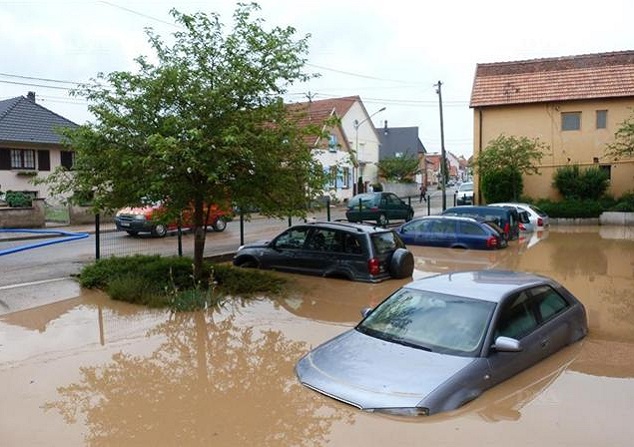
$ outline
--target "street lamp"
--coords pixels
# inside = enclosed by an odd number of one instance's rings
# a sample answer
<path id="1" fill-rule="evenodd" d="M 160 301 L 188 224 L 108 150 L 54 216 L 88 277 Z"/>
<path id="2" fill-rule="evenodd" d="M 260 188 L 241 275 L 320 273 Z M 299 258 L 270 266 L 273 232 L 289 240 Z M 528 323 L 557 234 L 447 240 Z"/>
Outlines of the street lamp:
<path id="1" fill-rule="evenodd" d="M 353 185 L 353 195 L 357 195 L 358 182 L 356 178 L 356 168 L 358 164 L 359 144 L 358 138 L 359 128 L 361 125 L 368 121 L 374 116 L 382 111 L 386 110 L 386 107 L 383 107 L 373 113 L 366 118 L 359 122 L 358 120 L 354 120 L 355 138 L 355 150 L 353 162 L 353 168 L 352 177 L 354 182 Z"/>

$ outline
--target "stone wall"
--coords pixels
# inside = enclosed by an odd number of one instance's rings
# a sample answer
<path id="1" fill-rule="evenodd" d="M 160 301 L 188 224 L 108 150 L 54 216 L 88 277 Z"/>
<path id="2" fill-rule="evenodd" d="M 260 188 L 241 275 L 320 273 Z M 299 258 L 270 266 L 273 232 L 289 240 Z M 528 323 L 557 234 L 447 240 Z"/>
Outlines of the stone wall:
<path id="1" fill-rule="evenodd" d="M 32 206 L 30 207 L 4 207 L 0 208 L 0 228 L 41 228 L 45 227 L 45 214 L 44 199 L 33 199 Z"/>

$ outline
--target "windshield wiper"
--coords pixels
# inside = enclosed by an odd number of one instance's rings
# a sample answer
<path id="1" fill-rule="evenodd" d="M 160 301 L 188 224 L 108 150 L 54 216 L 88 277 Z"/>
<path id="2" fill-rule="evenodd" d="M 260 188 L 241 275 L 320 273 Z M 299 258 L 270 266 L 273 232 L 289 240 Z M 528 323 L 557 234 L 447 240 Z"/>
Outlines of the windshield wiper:
<path id="1" fill-rule="evenodd" d="M 423 350 L 429 352 L 433 352 L 432 349 L 427 347 L 408 340 L 402 337 L 384 332 L 378 331 L 374 329 L 363 326 L 358 326 L 357 330 L 367 335 L 387 341 L 396 343 L 405 346 Z"/>

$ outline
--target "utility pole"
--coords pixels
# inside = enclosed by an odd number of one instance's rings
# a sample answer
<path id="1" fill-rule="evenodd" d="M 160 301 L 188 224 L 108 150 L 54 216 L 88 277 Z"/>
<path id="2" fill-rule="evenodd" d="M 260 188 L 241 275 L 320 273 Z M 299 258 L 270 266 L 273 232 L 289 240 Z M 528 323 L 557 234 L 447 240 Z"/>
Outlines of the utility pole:
<path id="1" fill-rule="evenodd" d="M 442 201 L 442 211 L 446 210 L 446 186 L 445 184 L 446 180 L 445 176 L 447 167 L 446 164 L 446 155 L 444 141 L 444 125 L 443 120 L 442 97 L 442 93 L 441 89 L 442 83 L 439 79 L 439 82 L 433 86 L 437 87 L 436 92 L 439 97 L 440 127 L 441 143 L 441 164 L 440 169 L 441 179 Z"/>

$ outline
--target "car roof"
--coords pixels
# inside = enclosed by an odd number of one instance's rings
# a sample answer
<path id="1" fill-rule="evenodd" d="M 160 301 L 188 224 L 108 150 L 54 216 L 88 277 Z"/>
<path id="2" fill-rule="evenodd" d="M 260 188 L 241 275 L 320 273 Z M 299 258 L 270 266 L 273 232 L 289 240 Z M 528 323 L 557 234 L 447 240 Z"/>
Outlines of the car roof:
<path id="1" fill-rule="evenodd" d="M 318 221 L 316 222 L 310 222 L 294 225 L 294 227 L 315 227 L 342 230 L 361 233 L 368 233 L 389 232 L 394 231 L 389 228 L 385 228 L 368 224 L 346 222 L 344 221 Z"/>
<path id="2" fill-rule="evenodd" d="M 403 287 L 419 290 L 423 290 L 497 303 L 514 291 L 542 284 L 549 284 L 553 281 L 536 274 L 503 270 L 481 270 L 446 273 L 419 279 Z"/>
<path id="3" fill-rule="evenodd" d="M 480 211 L 489 212 L 491 211 L 496 212 L 502 212 L 505 210 L 512 211 L 511 207 L 505 206 L 494 206 L 496 207 L 485 205 L 486 206 L 468 205 L 460 205 L 462 206 L 457 206 L 446 209 L 443 214 L 447 213 L 456 212 L 464 212 L 468 213 L 470 211 L 476 212 Z"/>
<path id="4" fill-rule="evenodd" d="M 450 220 L 455 220 L 469 222 L 481 223 L 483 221 L 469 216 L 447 215 L 431 215 L 427 216 L 416 218 L 411 221 L 429 220 L 433 219 Z"/>

